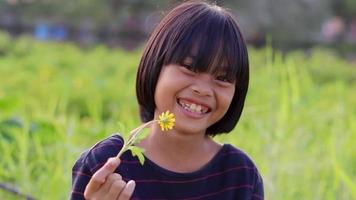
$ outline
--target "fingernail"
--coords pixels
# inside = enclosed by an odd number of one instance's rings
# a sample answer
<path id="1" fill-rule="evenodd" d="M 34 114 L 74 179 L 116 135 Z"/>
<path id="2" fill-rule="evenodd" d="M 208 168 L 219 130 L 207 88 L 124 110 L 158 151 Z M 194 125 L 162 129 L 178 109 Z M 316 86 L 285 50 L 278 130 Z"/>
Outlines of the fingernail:
<path id="1" fill-rule="evenodd" d="M 122 161 L 117 157 L 113 157 L 112 159 L 111 157 L 112 161 L 111 160 L 112 164 L 116 165 L 114 166 L 120 165 L 118 164 Z"/>
<path id="2" fill-rule="evenodd" d="M 131 180 L 127 182 L 127 184 L 131 184 L 135 185 L 135 181 L 133 180 Z"/>

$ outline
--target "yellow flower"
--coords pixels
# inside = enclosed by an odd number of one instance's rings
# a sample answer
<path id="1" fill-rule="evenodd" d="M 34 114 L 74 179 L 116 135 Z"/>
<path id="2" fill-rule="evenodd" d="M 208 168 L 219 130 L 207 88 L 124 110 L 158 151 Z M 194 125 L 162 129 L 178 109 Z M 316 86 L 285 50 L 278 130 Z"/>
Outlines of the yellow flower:
<path id="1" fill-rule="evenodd" d="M 162 131 L 166 131 L 173 128 L 175 123 L 175 118 L 174 114 L 169 112 L 170 111 L 165 111 L 167 112 L 163 112 L 159 117 L 159 118 L 158 122 Z"/>
<path id="2" fill-rule="evenodd" d="M 125 151 L 130 150 L 133 156 L 137 156 L 139 160 L 142 165 L 144 164 L 144 157 L 143 152 L 144 150 L 134 145 L 138 143 L 143 138 L 139 138 L 138 136 L 141 131 L 146 127 L 154 123 L 158 122 L 162 131 L 168 131 L 168 130 L 173 128 L 175 123 L 175 118 L 174 114 L 169 112 L 170 111 L 165 111 L 167 112 L 164 112 L 160 115 L 158 120 L 156 119 L 150 121 L 145 123 L 131 131 L 128 139 L 124 141 L 123 147 L 121 149 L 117 155 L 117 157 L 120 157 Z"/>

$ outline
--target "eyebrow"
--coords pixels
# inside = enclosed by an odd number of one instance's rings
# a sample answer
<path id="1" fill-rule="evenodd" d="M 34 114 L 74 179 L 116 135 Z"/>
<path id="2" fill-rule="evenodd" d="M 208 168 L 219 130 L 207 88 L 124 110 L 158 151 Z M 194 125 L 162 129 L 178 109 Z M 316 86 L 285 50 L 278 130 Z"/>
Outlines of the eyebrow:
<path id="1" fill-rule="evenodd" d="M 187 63 L 192 64 L 194 62 L 195 56 L 193 56 L 189 55 L 185 57 L 181 62 L 186 64 L 188 64 L 184 62 L 189 62 Z"/>
<path id="2" fill-rule="evenodd" d="M 197 57 L 194 55 L 190 54 L 186 57 L 194 59 Z"/>
<path id="3" fill-rule="evenodd" d="M 188 59 L 195 60 L 197 57 L 193 55 L 189 55 L 187 56 L 183 59 Z"/>
<path id="4" fill-rule="evenodd" d="M 215 71 L 218 73 L 224 72 L 228 72 L 231 67 L 226 65 L 224 66 L 225 65 L 221 66 L 213 67 L 215 68 L 214 72 Z M 189 62 L 193 63 L 194 61 L 197 57 L 197 56 L 190 54 L 186 56 L 183 60 L 183 62 L 189 61 Z"/>

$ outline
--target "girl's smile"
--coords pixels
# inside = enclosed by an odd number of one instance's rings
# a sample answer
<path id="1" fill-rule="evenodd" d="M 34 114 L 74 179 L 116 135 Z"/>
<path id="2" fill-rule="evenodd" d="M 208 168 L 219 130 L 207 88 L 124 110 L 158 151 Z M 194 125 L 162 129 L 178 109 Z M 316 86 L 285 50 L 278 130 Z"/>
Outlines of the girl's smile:
<path id="1" fill-rule="evenodd" d="M 227 111 L 229 107 L 233 97 L 235 89 L 235 84 L 224 81 L 219 79 L 214 75 L 207 72 L 195 72 L 184 66 L 176 64 L 170 64 L 163 67 L 156 86 L 155 97 L 155 101 L 157 109 L 155 114 L 159 114 L 165 110 L 171 110 L 176 116 L 176 121 L 175 130 L 179 132 L 188 133 L 193 133 L 197 132 L 205 134 L 206 129 L 221 119 Z"/>
<path id="2" fill-rule="evenodd" d="M 192 118 L 193 117 L 197 116 L 195 115 L 202 116 L 205 114 L 206 114 L 211 111 L 211 108 L 207 105 L 202 102 L 200 102 L 197 100 L 186 98 L 179 98 L 178 97 L 177 102 L 184 110 L 188 114 L 193 114 Z"/>

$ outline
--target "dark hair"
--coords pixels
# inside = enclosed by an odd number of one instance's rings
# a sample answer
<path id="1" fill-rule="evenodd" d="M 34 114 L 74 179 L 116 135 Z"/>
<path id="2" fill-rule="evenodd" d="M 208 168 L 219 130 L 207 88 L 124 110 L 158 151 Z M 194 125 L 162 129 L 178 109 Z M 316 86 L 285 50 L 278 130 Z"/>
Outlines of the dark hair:
<path id="1" fill-rule="evenodd" d="M 218 67 L 226 66 L 227 74 L 229 75 L 228 80 L 235 81 L 236 86 L 234 95 L 228 111 L 219 121 L 207 128 L 206 134 L 213 136 L 222 133 L 230 132 L 236 125 L 241 115 L 248 87 L 249 77 L 249 69 L 247 49 L 243 37 L 233 16 L 227 11 L 215 5 L 202 1 L 189 1 L 179 5 L 169 12 L 155 28 L 146 45 L 138 69 L 136 83 L 136 92 L 139 105 L 141 119 L 144 123 L 153 119 L 156 106 L 154 100 L 155 89 L 162 66 L 173 63 L 183 64 L 184 59 L 191 56 L 193 48 L 197 50 L 194 54 L 192 66 L 194 71 L 215 73 Z"/>

